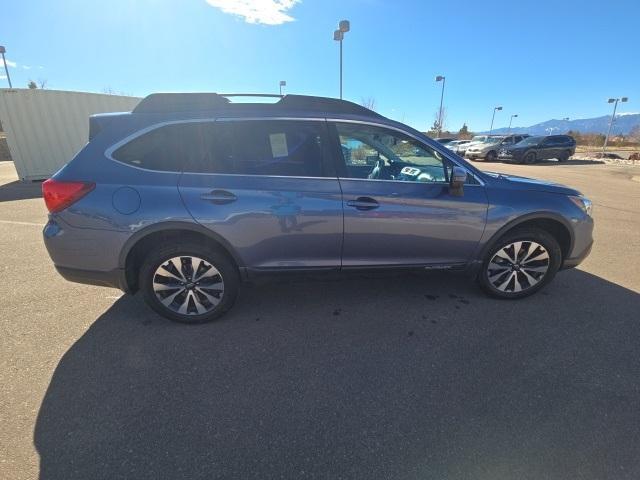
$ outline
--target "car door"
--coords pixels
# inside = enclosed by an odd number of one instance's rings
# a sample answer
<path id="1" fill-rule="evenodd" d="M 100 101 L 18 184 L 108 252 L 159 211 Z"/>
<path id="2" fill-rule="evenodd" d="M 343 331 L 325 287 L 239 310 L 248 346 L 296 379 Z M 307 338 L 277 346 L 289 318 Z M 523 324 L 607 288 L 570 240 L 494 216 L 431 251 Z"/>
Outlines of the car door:
<path id="1" fill-rule="evenodd" d="M 450 194 L 447 178 L 453 164 L 439 151 L 405 133 L 394 129 L 362 123 L 344 122 L 332 122 L 329 127 L 336 142 L 337 169 L 343 196 L 344 220 L 344 240 L 342 258 L 343 267 L 422 265 L 450 266 L 466 263 L 470 258 L 484 230 L 487 208 L 487 199 L 484 187 L 471 176 L 462 196 Z"/>
<path id="2" fill-rule="evenodd" d="M 545 159 L 545 160 L 549 159 L 556 158 L 558 150 L 557 145 L 556 136 L 550 136 L 545 138 L 542 142 L 540 152 L 538 156 L 539 159 Z"/>
<path id="3" fill-rule="evenodd" d="M 179 190 L 186 206 L 195 220 L 225 240 L 238 254 L 246 266 L 252 269 L 336 268 L 340 266 L 343 227 L 341 191 L 331 162 L 326 162 L 327 138 L 325 121 L 266 120 L 243 120 L 229 119 L 201 124 L 202 153 L 189 161 L 179 181 Z"/>

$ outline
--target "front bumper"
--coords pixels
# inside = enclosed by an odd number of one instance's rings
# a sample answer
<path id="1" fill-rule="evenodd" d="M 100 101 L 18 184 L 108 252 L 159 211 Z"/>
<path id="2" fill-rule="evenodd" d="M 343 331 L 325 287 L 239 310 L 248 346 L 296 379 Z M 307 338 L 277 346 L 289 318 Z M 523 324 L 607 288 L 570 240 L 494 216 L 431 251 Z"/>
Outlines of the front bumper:
<path id="1" fill-rule="evenodd" d="M 487 152 L 479 151 L 466 151 L 464 157 L 472 160 L 477 159 L 482 159 L 486 158 Z"/>
<path id="2" fill-rule="evenodd" d="M 593 241 L 591 241 L 585 249 L 577 254 L 569 258 L 564 259 L 561 269 L 566 269 L 573 268 L 577 266 L 585 260 L 590 253 L 593 245 Z"/>
<path id="3" fill-rule="evenodd" d="M 506 153 L 503 154 L 499 153 L 497 157 L 499 161 L 510 162 L 521 163 L 521 156 L 519 155 L 510 154 Z"/>

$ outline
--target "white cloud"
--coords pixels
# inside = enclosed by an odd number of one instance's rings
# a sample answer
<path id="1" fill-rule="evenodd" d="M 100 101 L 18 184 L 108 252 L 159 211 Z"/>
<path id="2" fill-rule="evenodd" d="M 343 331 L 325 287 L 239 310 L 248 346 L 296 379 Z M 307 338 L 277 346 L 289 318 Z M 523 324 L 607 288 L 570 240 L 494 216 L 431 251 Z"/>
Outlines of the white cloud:
<path id="1" fill-rule="evenodd" d="M 222 11 L 222 12 L 242 17 L 247 23 L 256 24 L 277 25 L 292 21 L 295 19 L 286 13 L 290 9 L 302 0 L 206 0 L 209 5 Z"/>
<path id="2" fill-rule="evenodd" d="M 5 80 L 7 79 L 6 75 L 0 75 L 0 80 Z"/>
<path id="3" fill-rule="evenodd" d="M 5 59 L 6 63 L 8 67 L 16 68 L 17 67 L 17 63 L 7 59 Z M 1 61 L 2 59 L 0 57 L 0 64 L 1 66 Z"/>
<path id="4" fill-rule="evenodd" d="M 21 65 L 22 69 L 28 70 L 32 68 L 31 66 L 27 65 L 22 65 L 22 67 Z"/>

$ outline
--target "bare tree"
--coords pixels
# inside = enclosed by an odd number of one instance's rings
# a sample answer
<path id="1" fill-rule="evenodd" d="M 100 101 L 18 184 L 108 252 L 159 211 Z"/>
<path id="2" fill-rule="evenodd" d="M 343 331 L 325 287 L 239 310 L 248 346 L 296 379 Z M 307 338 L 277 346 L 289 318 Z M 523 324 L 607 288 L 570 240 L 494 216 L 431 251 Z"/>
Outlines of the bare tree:
<path id="1" fill-rule="evenodd" d="M 446 121 L 447 117 L 447 111 L 445 106 L 442 107 L 442 113 L 438 109 L 434 114 L 434 121 L 433 125 L 431 129 L 435 132 L 440 132 L 445 130 Z"/>
<path id="2" fill-rule="evenodd" d="M 40 89 L 45 89 L 47 85 L 48 81 L 47 79 L 38 79 L 38 85 Z"/>
<path id="3" fill-rule="evenodd" d="M 375 111 L 376 107 L 376 101 L 374 97 L 362 97 L 361 100 L 360 104 L 367 109 Z"/>

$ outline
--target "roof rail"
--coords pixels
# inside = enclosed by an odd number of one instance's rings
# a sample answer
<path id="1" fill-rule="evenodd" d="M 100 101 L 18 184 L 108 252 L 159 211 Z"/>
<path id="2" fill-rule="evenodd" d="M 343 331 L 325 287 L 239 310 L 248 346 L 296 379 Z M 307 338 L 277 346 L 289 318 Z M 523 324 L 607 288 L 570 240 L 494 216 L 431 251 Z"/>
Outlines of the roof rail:
<path id="1" fill-rule="evenodd" d="M 270 109 L 317 111 L 331 113 L 350 114 L 381 118 L 380 114 L 349 101 L 332 98 L 289 94 L 282 96 L 275 94 L 236 93 L 227 94 L 209 93 L 155 93 L 146 97 L 133 109 L 133 113 L 199 112 L 215 110 L 240 105 L 232 103 L 229 98 L 236 97 L 254 97 L 281 98 L 278 102 L 272 104 L 264 103 L 255 104 Z"/>
<path id="2" fill-rule="evenodd" d="M 351 114 L 367 116 L 381 117 L 383 116 L 367 108 L 349 101 L 334 98 L 287 94 L 276 104 L 278 107 L 295 110 L 318 110 L 323 112 L 332 113 Z"/>

